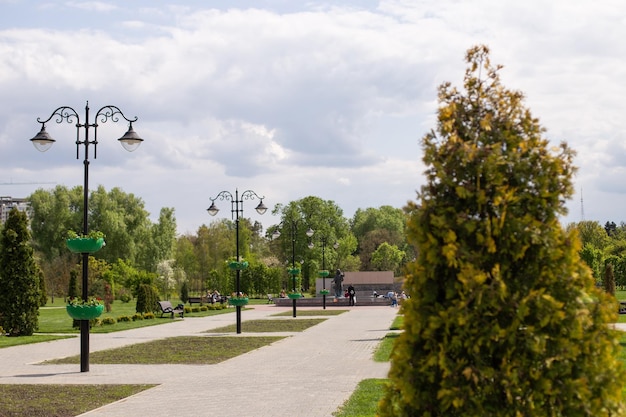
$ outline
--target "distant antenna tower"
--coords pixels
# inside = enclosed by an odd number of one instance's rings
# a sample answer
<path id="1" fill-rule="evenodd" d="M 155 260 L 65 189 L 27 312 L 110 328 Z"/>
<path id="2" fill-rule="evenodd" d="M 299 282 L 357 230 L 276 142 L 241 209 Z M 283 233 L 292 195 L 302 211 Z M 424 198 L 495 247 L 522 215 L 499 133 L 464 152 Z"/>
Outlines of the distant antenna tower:
<path id="1" fill-rule="evenodd" d="M 581 186 L 581 201 L 580 199 L 581 205 L 581 221 L 583 221 L 585 220 L 584 209 L 583 194 L 583 190 Z"/>

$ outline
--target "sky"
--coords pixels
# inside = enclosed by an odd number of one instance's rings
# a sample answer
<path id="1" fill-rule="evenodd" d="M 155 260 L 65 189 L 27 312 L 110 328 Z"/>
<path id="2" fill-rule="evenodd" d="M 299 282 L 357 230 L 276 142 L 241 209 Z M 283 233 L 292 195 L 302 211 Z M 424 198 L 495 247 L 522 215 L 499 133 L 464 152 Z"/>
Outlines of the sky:
<path id="1" fill-rule="evenodd" d="M 132 126 L 145 142 L 131 154 L 116 143 L 128 127 L 125 121 L 98 123 L 97 159 L 89 152 L 89 189 L 118 187 L 141 198 L 155 223 L 162 207 L 174 208 L 179 233 L 190 233 L 218 218 L 231 218 L 230 202 L 216 200 L 220 213 L 213 219 L 205 211 L 219 192 L 254 191 L 269 208 L 310 196 L 334 201 L 350 219 L 357 210 L 386 205 L 401 208 L 418 197 L 416 193 L 424 183 L 421 138 L 436 126 L 437 87 L 447 81 L 461 88 L 467 50 L 478 43 L 490 47 L 492 64 L 502 64 L 501 79 L 507 88 L 524 92 L 526 105 L 546 130 L 545 136 L 556 145 L 564 140 L 576 153 L 575 195 L 567 204 L 569 211 L 563 223 L 585 220 L 626 222 L 626 145 L 625 134 L 626 59 L 626 3 L 621 0 L 529 0 L 524 2 L 505 0 L 342 0 L 324 1 L 266 0 L 244 1 L 179 0 L 45 1 L 0 0 L 0 196 L 26 197 L 39 188 L 83 185 L 83 156 L 76 160 L 76 124 L 48 122 L 45 129 L 57 142 L 45 153 L 38 152 L 29 141 L 56 109 L 65 105 L 74 109 L 84 124 L 88 102 L 90 122 L 100 107 L 116 105 L 128 119 L 139 118 Z M 265 228 L 280 221 L 268 211 L 262 218 L 254 211 L 257 201 L 244 201 L 243 216 L 262 222 Z"/>

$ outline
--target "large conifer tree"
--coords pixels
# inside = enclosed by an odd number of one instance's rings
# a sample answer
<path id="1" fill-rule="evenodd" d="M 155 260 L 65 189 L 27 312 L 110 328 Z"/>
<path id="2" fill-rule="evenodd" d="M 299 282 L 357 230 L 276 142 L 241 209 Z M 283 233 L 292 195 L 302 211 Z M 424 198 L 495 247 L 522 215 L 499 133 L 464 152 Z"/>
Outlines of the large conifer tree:
<path id="1" fill-rule="evenodd" d="M 19 336 L 32 335 L 38 326 L 38 319 L 40 299 L 40 287 L 39 283 L 40 271 L 34 260 L 32 247 L 30 245 L 30 233 L 28 227 L 28 220 L 26 214 L 14 208 L 10 213 L 0 236 L 0 292 L 0 325 L 11 336 Z"/>
<path id="2" fill-rule="evenodd" d="M 624 372 L 616 356 L 620 347 L 610 323 L 618 318 L 615 300 L 596 288 L 590 272 L 577 255 L 581 246 L 575 233 L 563 230 L 558 217 L 566 212 L 564 201 L 572 196 L 573 152 L 565 143 L 551 149 L 543 129 L 522 104 L 523 94 L 503 88 L 496 68 L 490 64 L 488 47 L 480 46 L 468 50 L 463 93 L 447 83 L 440 86 L 437 130 L 423 137 L 427 183 L 421 190 L 418 203 L 410 203 L 409 237 L 420 255 L 409 267 L 405 287 L 412 298 L 403 304 L 404 332 L 398 339 L 392 357 L 390 384 L 379 407 L 381 416 L 436 416 L 592 417 L 621 415 Z"/>

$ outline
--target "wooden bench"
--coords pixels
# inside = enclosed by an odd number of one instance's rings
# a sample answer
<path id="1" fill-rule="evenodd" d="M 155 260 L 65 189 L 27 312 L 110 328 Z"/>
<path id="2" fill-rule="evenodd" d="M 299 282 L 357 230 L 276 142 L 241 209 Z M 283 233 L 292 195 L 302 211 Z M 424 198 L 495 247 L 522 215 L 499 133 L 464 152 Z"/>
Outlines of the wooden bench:
<path id="1" fill-rule="evenodd" d="M 163 317 L 163 314 L 171 314 L 171 318 L 173 319 L 175 314 L 179 314 L 180 316 L 184 318 L 184 309 L 185 308 L 180 305 L 175 308 L 172 305 L 170 301 L 158 301 L 158 304 L 161 311 L 161 317 Z"/>
<path id="2" fill-rule="evenodd" d="M 201 305 L 211 302 L 208 300 L 206 296 L 201 296 L 203 297 L 188 297 L 188 303 L 191 305 L 193 305 L 193 303 L 198 303 Z"/>

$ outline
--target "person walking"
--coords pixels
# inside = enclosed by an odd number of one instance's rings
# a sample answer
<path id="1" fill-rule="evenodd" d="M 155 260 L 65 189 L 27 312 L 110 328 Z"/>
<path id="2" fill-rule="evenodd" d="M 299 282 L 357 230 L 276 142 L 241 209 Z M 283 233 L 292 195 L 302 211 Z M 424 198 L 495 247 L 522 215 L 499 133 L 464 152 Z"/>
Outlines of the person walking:
<path id="1" fill-rule="evenodd" d="M 354 307 L 356 299 L 355 290 L 355 289 L 351 283 L 348 288 L 349 301 L 349 305 Z"/>

